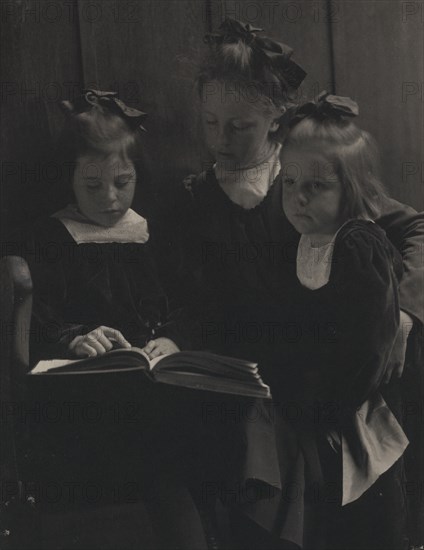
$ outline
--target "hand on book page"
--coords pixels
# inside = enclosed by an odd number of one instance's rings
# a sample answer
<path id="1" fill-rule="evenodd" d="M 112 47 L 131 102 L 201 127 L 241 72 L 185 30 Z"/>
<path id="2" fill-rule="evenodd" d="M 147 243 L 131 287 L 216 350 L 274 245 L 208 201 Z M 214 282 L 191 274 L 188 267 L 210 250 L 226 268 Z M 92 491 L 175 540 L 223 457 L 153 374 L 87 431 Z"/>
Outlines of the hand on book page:
<path id="1" fill-rule="evenodd" d="M 114 344 L 118 344 L 120 347 L 128 349 L 132 346 L 125 338 L 120 331 L 106 326 L 100 326 L 84 335 L 77 336 L 69 343 L 69 349 L 75 356 L 80 358 L 89 357 L 94 357 L 98 355 L 102 355 L 111 350 L 114 346 Z"/>
<path id="2" fill-rule="evenodd" d="M 165 337 L 161 337 L 149 341 L 143 349 L 144 352 L 148 357 L 151 360 L 164 355 L 169 355 L 180 351 L 179 347 L 170 339 Z"/>

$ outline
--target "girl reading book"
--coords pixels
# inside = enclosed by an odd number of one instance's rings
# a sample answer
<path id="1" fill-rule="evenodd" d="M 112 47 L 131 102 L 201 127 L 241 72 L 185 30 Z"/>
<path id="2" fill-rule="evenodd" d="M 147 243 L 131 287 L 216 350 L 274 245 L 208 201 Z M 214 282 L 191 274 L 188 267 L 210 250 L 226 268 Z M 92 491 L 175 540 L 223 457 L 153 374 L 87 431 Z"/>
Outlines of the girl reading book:
<path id="1" fill-rule="evenodd" d="M 128 107 L 114 93 L 88 90 L 74 102 L 63 102 L 67 120 L 66 128 L 60 140 L 56 160 L 64 167 L 68 167 L 69 181 L 65 182 L 68 186 L 69 205 L 36 224 L 32 237 L 33 249 L 29 259 L 34 285 L 33 334 L 32 353 L 33 357 L 82 357 L 103 354 L 114 346 L 125 347 L 137 344 L 152 356 L 178 351 L 177 336 L 169 325 L 167 299 L 159 284 L 151 256 L 148 222 L 131 208 L 137 183 L 143 170 L 141 145 L 139 132 L 144 113 Z"/>
<path id="2" fill-rule="evenodd" d="M 142 172 L 142 152 L 139 132 L 144 113 L 126 106 L 115 93 L 89 90 L 72 102 L 64 102 L 66 125 L 55 160 L 69 169 L 69 204 L 49 217 L 37 223 L 32 233 L 27 256 L 33 282 L 33 313 L 31 359 L 92 357 L 104 354 L 113 347 L 141 346 L 151 359 L 161 354 L 178 351 L 178 335 L 169 319 L 167 299 L 158 281 L 151 255 L 148 222 L 130 207 Z M 101 412 L 97 422 L 77 421 L 41 429 L 39 448 L 41 466 L 58 481 L 65 471 L 68 480 L 75 476 L 80 483 L 81 472 L 105 494 L 109 489 L 114 495 L 131 492 L 133 498 L 141 492 L 141 497 L 149 511 L 159 547 L 199 550 L 207 547 L 200 517 L 177 467 L 180 462 L 177 438 L 172 436 L 171 400 L 167 401 L 168 411 L 142 380 L 109 375 L 105 377 L 68 378 L 64 385 L 44 380 L 37 387 L 47 400 L 55 398 L 74 402 L 95 404 Z M 107 412 L 120 410 L 121 422 Z M 128 407 L 133 414 L 121 416 Z"/>

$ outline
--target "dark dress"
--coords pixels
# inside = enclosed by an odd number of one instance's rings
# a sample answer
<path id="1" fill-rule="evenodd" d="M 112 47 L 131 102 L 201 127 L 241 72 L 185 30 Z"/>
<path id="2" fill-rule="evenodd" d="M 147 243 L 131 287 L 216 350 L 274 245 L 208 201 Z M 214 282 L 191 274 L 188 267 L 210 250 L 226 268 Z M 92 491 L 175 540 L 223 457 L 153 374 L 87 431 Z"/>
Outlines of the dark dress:
<path id="1" fill-rule="evenodd" d="M 33 317 L 31 354 L 34 360 L 41 358 L 69 356 L 68 345 L 75 336 L 84 334 L 102 325 L 120 330 L 131 344 L 143 347 L 151 337 L 166 336 L 175 340 L 177 344 L 182 345 L 174 324 L 170 322 L 167 298 L 159 283 L 149 243 L 87 243 L 77 244 L 63 224 L 55 218 L 48 218 L 38 223 L 33 232 L 26 255 L 30 268 L 34 289 Z"/>
<path id="2" fill-rule="evenodd" d="M 236 502 L 252 497 L 252 492 L 245 496 L 245 482 L 258 478 L 270 487 L 279 484 L 274 432 L 268 412 L 259 401 L 240 399 L 235 404 L 230 397 L 187 390 L 149 382 L 142 373 L 86 375 L 82 385 L 80 377 L 34 377 L 31 381 L 32 390 L 40 402 L 51 400 L 60 411 L 67 411 L 70 403 L 74 403 L 73 415 L 77 420 L 64 425 L 36 427 L 40 433 L 40 443 L 34 451 L 34 460 L 45 461 L 41 466 L 52 479 L 66 471 L 67 479 L 78 478 L 79 470 L 89 471 L 88 478 L 108 487 L 108 494 L 112 497 L 129 486 L 133 497 L 149 479 L 153 484 L 156 477 L 175 472 L 200 492 L 199 499 L 218 494 Z M 185 347 L 186 333 L 185 320 L 178 311 L 171 312 L 155 268 L 151 239 L 146 243 L 87 243 L 77 244 L 61 221 L 50 218 L 40 222 L 34 230 L 26 250 L 34 288 L 33 318 L 31 340 L 32 361 L 69 356 L 68 345 L 73 338 L 102 325 L 118 329 L 133 345 L 144 346 L 150 338 L 162 336 L 170 338 L 181 348 Z M 259 407 L 261 412 L 261 422 L 245 422 L 246 415 L 256 414 Z M 87 406 L 90 402 L 93 421 L 87 421 Z M 235 407 L 241 420 L 234 419 L 230 411 Z M 86 455 L 90 457 L 90 464 L 80 465 Z M 252 440 L 262 443 L 257 447 L 249 447 Z M 52 464 L 51 455 L 56 457 L 57 466 Z M 68 470 L 70 463 L 75 465 L 73 473 Z M 258 488 L 256 498 L 262 498 Z"/>
<path id="3" fill-rule="evenodd" d="M 253 209 L 246 210 L 233 203 L 221 189 L 212 170 L 192 179 L 178 218 L 186 221 L 181 241 L 185 259 L 186 297 L 194 296 L 193 309 L 197 311 L 197 336 L 192 345 L 258 360 L 262 368 L 262 376 L 269 382 L 281 414 L 275 415 L 284 421 L 277 431 L 289 444 L 283 443 L 280 456 L 290 447 L 291 473 L 281 464 L 283 487 L 292 479 L 299 492 L 303 493 L 305 478 L 317 479 L 324 474 L 316 468 L 320 463 L 318 446 L 311 444 L 311 438 L 301 438 L 301 452 L 288 434 L 286 420 L 291 420 L 296 411 L 290 411 L 284 404 L 305 400 L 292 392 L 304 381 L 305 372 L 297 368 L 293 359 L 299 353 L 303 365 L 311 364 L 311 348 L 304 339 L 298 342 L 299 325 L 308 322 L 308 335 L 317 335 L 311 321 L 316 313 L 327 315 L 324 338 L 319 351 L 322 357 L 333 353 L 341 355 L 348 349 L 354 362 L 346 362 L 346 370 L 335 372 L 337 383 L 332 382 L 332 391 L 345 389 L 344 376 L 356 374 L 349 396 L 352 406 L 364 399 L 381 381 L 383 359 L 388 357 L 386 333 L 393 338 L 396 324 L 392 314 L 379 323 L 370 334 L 360 336 L 373 352 L 373 358 L 359 373 L 355 361 L 361 350 L 355 330 L 339 347 L 328 345 L 328 338 L 332 338 L 334 312 L 325 299 L 326 307 L 296 306 L 304 300 L 295 275 L 297 247 L 299 236 L 285 218 L 282 208 L 282 177 L 277 177 L 264 200 Z M 422 322 L 423 312 L 419 298 L 422 294 L 422 267 L 419 258 L 424 227 L 423 216 L 415 213 L 413 209 L 388 198 L 384 204 L 382 217 L 377 221 L 402 254 L 405 269 L 400 286 L 400 306 L 418 322 Z M 266 529 L 298 544 L 303 538 L 297 529 L 303 523 L 302 507 L 282 506 L 273 518 L 272 505 L 264 512 L 250 510 L 248 514 Z M 366 304 L 367 295 L 359 294 L 360 298 L 351 304 L 356 322 L 365 315 L 367 323 L 371 318 L 359 306 Z M 380 345 L 376 339 L 366 340 L 371 335 L 381 339 L 381 358 L 376 357 L 376 350 Z M 374 265 L 362 264 L 364 274 L 368 276 Z M 310 382 L 309 389 L 316 388 L 316 374 L 312 373 Z M 336 396 L 337 409 L 347 396 Z M 368 282 L 356 289 L 366 293 Z M 384 306 L 384 301 L 374 304 L 377 309 Z M 287 501 L 299 503 L 298 497 Z M 301 464 L 306 455 L 308 465 Z M 394 291 L 390 285 L 384 292 Z"/>
<path id="4" fill-rule="evenodd" d="M 138 372 L 131 377 L 125 374 L 87 375 L 82 382 L 81 377 L 31 377 L 28 383 L 29 395 L 33 400 L 33 408 L 48 412 L 33 418 L 31 458 L 35 473 L 60 484 L 75 480 L 80 488 L 83 483 L 94 482 L 105 500 L 136 499 L 145 491 L 146 481 L 166 470 L 181 450 L 176 443 L 173 454 L 172 422 L 165 418 L 163 402 L 167 401 L 172 411 L 172 395 L 158 393 Z M 175 325 L 170 319 L 166 297 L 158 281 L 150 250 L 150 243 L 89 243 L 77 244 L 62 222 L 54 218 L 46 218 L 37 223 L 25 245 L 25 256 L 29 264 L 33 285 L 33 303 L 30 348 L 30 359 L 32 366 L 37 360 L 65 357 L 73 358 L 67 347 L 73 338 L 103 325 L 119 330 L 133 345 L 144 346 L 151 337 L 167 336 L 181 346 Z M 75 505 L 88 504 L 77 498 Z"/>
<path id="5" fill-rule="evenodd" d="M 242 323 L 246 317 L 244 309 L 250 310 L 252 306 L 271 305 L 278 299 L 285 299 L 293 279 L 299 235 L 289 223 L 282 210 L 282 176 L 278 175 L 263 201 L 250 210 L 246 210 L 231 201 L 220 187 L 212 169 L 191 179 L 190 187 L 182 193 L 178 218 L 181 229 L 178 254 L 185 259 L 182 267 L 186 292 L 186 300 L 193 296 L 192 302 L 201 304 L 200 309 L 217 304 L 213 309 L 230 328 L 230 320 Z M 376 221 L 384 230 L 389 239 L 402 255 L 404 270 L 399 290 L 400 308 L 406 312 L 418 323 L 424 322 L 424 314 L 421 297 L 423 292 L 423 268 L 421 260 L 422 243 L 424 234 L 424 214 L 417 214 L 412 208 L 388 198 L 383 200 L 381 217 Z M 204 326 L 200 336 L 204 347 L 218 347 L 229 350 L 238 344 L 240 332 L 224 333 L 225 326 Z M 273 331 L 262 329 L 263 341 Z M 222 315 L 223 310 L 231 316 Z"/>
<path id="6" fill-rule="evenodd" d="M 187 487 L 188 468 L 192 460 L 190 423 L 185 421 L 189 419 L 194 405 L 169 388 L 150 383 L 141 372 L 76 376 L 28 377 L 28 426 L 31 439 L 25 455 L 30 469 L 28 479 L 35 482 L 38 506 L 47 508 L 49 512 L 66 511 L 73 507 L 80 511 L 91 506 L 142 503 L 137 509 L 147 511 L 148 517 L 139 519 L 153 528 L 157 540 L 148 536 L 138 542 L 159 547 L 177 547 L 205 548 L 205 541 L 199 515 Z M 157 276 L 151 252 L 151 242 L 76 242 L 61 221 L 50 217 L 37 224 L 25 247 L 25 255 L 30 267 L 33 284 L 33 309 L 31 343 L 31 360 L 69 356 L 68 344 L 75 337 L 103 325 L 119 330 L 133 345 L 144 346 L 151 337 L 166 336 L 183 348 L 183 344 Z M 147 237 L 134 229 L 135 224 L 126 231 L 129 241 Z M 89 225 L 88 236 L 99 230 L 98 226 Z M 105 229 L 102 238 L 107 240 L 109 229 Z M 56 494 L 50 498 L 52 487 Z"/>

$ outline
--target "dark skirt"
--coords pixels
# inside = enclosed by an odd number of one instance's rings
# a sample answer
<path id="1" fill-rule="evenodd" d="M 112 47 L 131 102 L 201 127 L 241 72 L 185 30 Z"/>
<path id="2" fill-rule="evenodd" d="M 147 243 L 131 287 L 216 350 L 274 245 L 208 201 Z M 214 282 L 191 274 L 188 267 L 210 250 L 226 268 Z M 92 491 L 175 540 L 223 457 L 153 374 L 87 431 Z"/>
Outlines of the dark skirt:
<path id="1" fill-rule="evenodd" d="M 196 392 L 163 384 L 152 383 L 141 373 L 120 373 L 118 374 L 30 378 L 28 390 L 32 400 L 25 414 L 29 436 L 26 465 L 29 479 L 39 480 L 40 484 L 52 483 L 58 485 L 58 492 L 66 492 L 63 486 L 72 482 L 83 492 L 89 490 L 113 501 L 141 497 L 146 486 L 159 477 L 175 475 L 197 491 L 203 501 L 218 498 L 230 506 L 250 505 L 260 500 L 270 499 L 281 487 L 280 460 L 276 447 L 272 407 L 261 400 L 255 400 L 208 392 Z"/>

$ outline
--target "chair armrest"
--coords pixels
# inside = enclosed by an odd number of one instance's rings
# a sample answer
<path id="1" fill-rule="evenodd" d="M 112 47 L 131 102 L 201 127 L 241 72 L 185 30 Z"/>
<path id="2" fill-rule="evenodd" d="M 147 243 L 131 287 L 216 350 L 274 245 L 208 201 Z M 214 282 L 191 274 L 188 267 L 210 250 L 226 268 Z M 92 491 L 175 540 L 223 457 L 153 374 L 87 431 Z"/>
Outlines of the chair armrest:
<path id="1" fill-rule="evenodd" d="M 27 262 L 23 258 L 16 256 L 8 256 L 0 260 L 0 350 L 1 370 L 0 377 L 2 390 L 0 396 L 9 400 L 20 400 L 23 396 L 25 384 L 25 376 L 29 369 L 29 350 L 32 302 L 32 284 L 30 272 Z"/>

